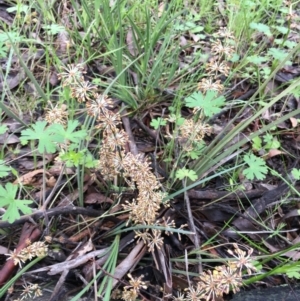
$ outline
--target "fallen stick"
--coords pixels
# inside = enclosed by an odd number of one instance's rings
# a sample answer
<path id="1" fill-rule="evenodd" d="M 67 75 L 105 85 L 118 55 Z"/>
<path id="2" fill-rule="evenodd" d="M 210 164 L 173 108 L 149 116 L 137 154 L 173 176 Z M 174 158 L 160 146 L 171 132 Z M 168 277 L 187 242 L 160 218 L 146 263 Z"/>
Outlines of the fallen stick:
<path id="1" fill-rule="evenodd" d="M 29 223 L 25 223 L 22 229 L 21 235 L 19 241 L 19 242 L 15 250 L 16 254 L 20 254 L 21 250 L 28 246 L 28 239 L 31 243 L 37 241 L 41 234 L 41 231 L 34 225 Z M 13 259 L 8 259 L 5 263 L 0 271 L 0 287 L 4 285 L 7 280 L 12 276 L 17 267 L 15 264 Z"/>

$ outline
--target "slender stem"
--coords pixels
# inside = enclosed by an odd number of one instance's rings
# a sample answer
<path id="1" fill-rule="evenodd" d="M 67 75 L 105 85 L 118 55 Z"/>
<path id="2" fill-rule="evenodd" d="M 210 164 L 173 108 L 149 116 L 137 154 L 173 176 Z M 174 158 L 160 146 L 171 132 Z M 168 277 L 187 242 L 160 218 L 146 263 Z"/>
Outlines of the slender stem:
<path id="1" fill-rule="evenodd" d="M 188 221 L 189 227 L 194 233 L 194 244 L 197 250 L 200 250 L 200 240 L 198 235 L 196 229 L 194 222 L 190 204 L 189 196 L 188 195 L 187 190 L 185 190 L 184 195 L 184 197 L 187 209 L 188 217 Z M 197 258 L 199 261 L 198 269 L 199 273 L 203 273 L 203 269 L 201 260 L 201 256 L 197 251 Z M 186 185 L 186 179 L 185 179 L 181 182 L 183 182 L 183 186 L 185 189 Z"/>

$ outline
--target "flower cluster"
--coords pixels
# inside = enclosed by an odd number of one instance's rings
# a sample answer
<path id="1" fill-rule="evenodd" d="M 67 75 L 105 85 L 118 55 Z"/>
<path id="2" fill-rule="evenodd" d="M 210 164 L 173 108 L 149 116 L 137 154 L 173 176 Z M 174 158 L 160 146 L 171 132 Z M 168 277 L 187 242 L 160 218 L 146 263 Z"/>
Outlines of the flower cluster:
<path id="1" fill-rule="evenodd" d="M 18 254 L 16 250 L 9 254 L 4 254 L 8 256 L 7 260 L 13 260 L 15 265 L 19 265 L 21 268 L 22 263 L 24 263 L 28 260 L 32 260 L 32 258 L 37 257 L 44 257 L 47 255 L 48 251 L 48 246 L 44 243 L 46 242 L 35 242 L 32 244 L 28 244 L 28 246 L 20 251 Z"/>
<path id="2" fill-rule="evenodd" d="M 231 59 L 235 51 L 235 40 L 234 36 L 232 32 L 226 28 L 221 28 L 217 33 L 218 38 L 212 43 L 211 52 L 213 56 L 210 60 L 205 67 L 207 72 L 208 78 L 203 78 L 198 84 L 198 88 L 201 92 L 205 93 L 209 90 L 217 91 L 218 93 L 222 93 L 224 89 L 223 83 L 221 85 L 221 80 L 216 79 L 221 75 L 229 76 L 230 66 L 227 59 Z"/>
<path id="3" fill-rule="evenodd" d="M 62 105 L 58 106 L 57 104 L 54 108 L 51 103 L 51 109 L 47 109 L 46 115 L 45 116 L 45 120 L 50 124 L 58 123 L 59 124 L 65 125 L 68 115 L 67 107 L 66 105 Z"/>
<path id="4" fill-rule="evenodd" d="M 133 278 L 131 274 L 126 275 L 130 278 L 129 283 L 131 285 L 126 286 L 123 288 L 124 290 L 122 294 L 122 299 L 126 301 L 135 301 L 137 298 L 141 289 L 147 289 L 146 283 L 142 281 L 143 275 L 135 279 L 136 278 Z"/>
<path id="5" fill-rule="evenodd" d="M 124 175 L 136 184 L 139 192 L 137 199 L 131 203 L 127 203 L 124 207 L 125 209 L 130 210 L 130 217 L 135 223 L 144 224 L 150 225 L 155 223 L 156 216 L 162 202 L 164 196 L 160 190 L 160 184 L 155 176 L 152 172 L 148 161 L 142 161 L 141 156 L 135 156 L 131 153 L 127 153 L 123 160 L 124 171 L 125 171 Z"/>
<path id="6" fill-rule="evenodd" d="M 75 97 L 79 103 L 89 101 L 96 98 L 97 87 L 84 80 L 84 69 L 82 65 L 77 65 L 71 64 L 64 68 L 65 70 L 58 75 L 58 77 L 62 82 L 62 86 L 70 89 L 71 93 L 71 97 Z M 67 107 L 64 105 L 59 106 L 57 105 L 53 108 L 50 103 L 51 108 L 46 111 L 45 119 L 48 123 L 53 124 L 53 123 L 66 124 L 66 120 L 68 116 Z"/>
<path id="7" fill-rule="evenodd" d="M 101 148 L 99 154 L 99 161 L 98 168 L 105 180 L 114 180 L 121 175 L 132 189 L 138 189 L 138 195 L 136 199 L 131 202 L 126 201 L 123 207 L 128 210 L 130 219 L 136 224 L 150 225 L 155 224 L 157 214 L 164 196 L 160 189 L 160 184 L 151 170 L 149 162 L 140 155 L 136 156 L 129 152 L 126 152 L 126 147 L 128 143 L 128 135 L 120 127 L 121 121 L 121 117 L 119 113 L 113 111 L 113 105 L 112 100 L 106 95 L 98 94 L 96 87 L 90 84 L 84 80 L 84 70 L 82 66 L 78 65 L 70 65 L 58 76 L 62 81 L 62 86 L 68 86 L 71 90 L 71 96 L 77 99 L 81 103 L 85 102 L 87 114 L 96 118 L 96 124 L 95 128 L 102 130 L 102 139 Z M 148 243 L 149 249 L 153 250 L 154 246 L 160 247 L 162 243 L 161 233 L 152 231 L 152 235 L 147 231 L 145 231 L 143 241 Z"/>
<path id="8" fill-rule="evenodd" d="M 228 294 L 231 288 L 235 294 L 238 290 L 239 292 L 239 287 L 242 286 L 242 278 L 240 274 L 235 270 L 228 266 L 224 265 L 218 266 L 215 270 L 211 271 L 209 270 L 200 275 L 200 280 L 197 285 L 197 290 L 199 293 L 198 298 L 208 300 L 215 300 L 219 297 L 222 297 L 224 293 Z"/>
<path id="9" fill-rule="evenodd" d="M 230 264 L 232 268 L 236 269 L 241 276 L 242 270 L 244 268 L 248 269 L 247 270 L 247 272 L 250 276 L 252 274 L 252 270 L 254 271 L 257 269 L 253 266 L 251 256 L 253 252 L 253 250 L 251 247 L 247 252 L 240 249 L 237 245 L 238 244 L 233 244 L 234 246 L 234 251 L 230 250 L 226 251 L 235 258 Z"/>
<path id="10" fill-rule="evenodd" d="M 145 232 L 135 231 L 135 234 L 136 232 L 135 238 L 138 238 L 138 241 L 142 240 L 148 247 L 148 251 L 150 252 L 154 252 L 155 248 L 159 249 L 163 246 L 164 240 L 162 236 L 161 237 L 162 232 L 159 230 L 153 229 L 151 234 L 147 228 Z"/>
<path id="11" fill-rule="evenodd" d="M 64 68 L 65 71 L 60 73 L 58 76 L 58 77 L 62 82 L 63 87 L 68 87 L 72 89 L 74 87 L 80 82 L 84 82 L 84 76 L 83 78 L 84 70 L 83 66 L 79 64 L 75 65 L 76 64 L 71 64 Z"/>
<path id="12" fill-rule="evenodd" d="M 206 92 L 206 91 L 211 90 L 216 91 L 220 93 L 224 90 L 224 86 L 222 85 L 220 80 L 215 80 L 211 78 L 203 78 L 198 85 L 198 90 Z"/>
<path id="13" fill-rule="evenodd" d="M 212 129 L 210 125 L 203 123 L 201 119 L 195 122 L 193 119 L 185 119 L 183 123 L 180 127 L 179 141 L 184 147 L 185 151 L 190 151 L 194 148 L 194 144 L 202 141 L 205 135 L 209 135 L 208 136 L 212 133 Z"/>
<path id="14" fill-rule="evenodd" d="M 21 294 L 21 299 L 17 299 L 20 300 L 25 300 L 29 298 L 32 299 L 30 300 L 43 296 L 42 291 L 38 284 L 34 284 L 30 283 L 29 285 L 23 285 L 23 289 L 24 288 Z"/>
<path id="15" fill-rule="evenodd" d="M 242 285 L 242 269 L 246 268 L 249 275 L 251 275 L 252 271 L 256 271 L 256 269 L 253 265 L 251 256 L 254 249 L 249 249 L 248 252 L 242 250 L 234 243 L 234 251 L 228 249 L 228 253 L 233 256 L 234 256 L 233 260 L 230 260 L 227 265 L 217 266 L 213 271 L 209 270 L 204 272 L 199 276 L 199 280 L 196 286 L 187 288 L 185 296 L 181 294 L 178 296 L 173 296 L 173 300 L 180 301 L 200 301 L 198 300 L 214 301 L 223 296 L 223 294 L 228 294 L 231 289 L 235 293 L 240 290 L 240 288 Z"/>

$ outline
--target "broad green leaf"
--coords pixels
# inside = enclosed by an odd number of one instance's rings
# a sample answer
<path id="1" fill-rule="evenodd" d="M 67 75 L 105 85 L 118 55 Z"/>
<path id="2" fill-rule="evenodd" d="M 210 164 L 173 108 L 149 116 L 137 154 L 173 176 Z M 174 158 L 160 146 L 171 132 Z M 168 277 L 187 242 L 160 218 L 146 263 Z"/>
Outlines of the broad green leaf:
<path id="1" fill-rule="evenodd" d="M 298 270 L 290 270 L 292 271 L 287 271 L 286 274 L 289 278 L 293 278 L 300 279 L 300 274 Z M 299 269 L 299 267 L 296 268 Z"/>
<path id="2" fill-rule="evenodd" d="M 55 153 L 56 151 L 56 146 L 55 142 L 63 142 L 63 140 L 59 141 L 56 136 L 54 138 L 54 133 L 50 128 L 46 128 L 47 122 L 45 121 L 38 121 L 37 123 L 32 125 L 32 129 L 26 129 L 21 132 L 21 140 L 22 144 L 26 144 L 28 140 L 38 140 L 38 151 L 41 153 Z"/>
<path id="3" fill-rule="evenodd" d="M 8 48 L 5 44 L 0 42 L 0 58 L 6 58 L 7 56 Z"/>
<path id="4" fill-rule="evenodd" d="M 59 156 L 62 161 L 66 162 L 66 166 L 69 167 L 78 166 L 78 165 L 83 163 L 85 154 L 84 155 L 84 151 L 79 151 L 71 150 L 69 151 L 64 153 Z"/>
<path id="5" fill-rule="evenodd" d="M 30 8 L 28 5 L 23 4 L 20 2 L 18 3 L 14 6 L 7 8 L 6 11 L 12 13 L 10 12 L 14 12 L 21 13 L 22 12 L 26 14 L 29 12 Z"/>
<path id="6" fill-rule="evenodd" d="M 206 143 L 203 141 L 199 141 L 201 142 L 195 143 L 193 145 L 193 149 L 189 151 L 187 151 L 184 155 L 184 157 L 188 157 L 192 159 L 193 160 L 198 159 L 203 152 L 206 146 Z"/>
<path id="7" fill-rule="evenodd" d="M 289 30 L 288 27 L 281 26 L 277 25 L 279 26 L 274 26 L 275 29 L 281 33 L 285 35 L 286 34 L 287 34 Z"/>
<path id="8" fill-rule="evenodd" d="M 7 126 L 5 125 L 1 125 L 0 128 L 0 134 L 4 134 L 7 130 Z"/>
<path id="9" fill-rule="evenodd" d="M 176 124 L 177 126 L 181 126 L 185 121 L 185 118 L 181 117 L 178 117 L 176 120 Z"/>
<path id="10" fill-rule="evenodd" d="M 66 130 L 61 124 L 54 124 L 50 126 L 50 130 L 55 132 L 55 139 L 57 139 L 62 142 L 66 143 L 71 142 L 75 143 L 79 143 L 87 138 L 87 131 L 83 130 L 80 130 L 76 131 L 76 129 L 79 125 L 79 122 L 76 120 L 70 120 L 69 119 Z"/>
<path id="11" fill-rule="evenodd" d="M 177 126 L 179 126 L 183 124 L 185 120 L 185 118 L 184 118 L 179 115 L 173 114 L 174 113 L 170 114 L 167 120 L 170 122 L 172 122 L 176 123 Z"/>
<path id="12" fill-rule="evenodd" d="M 206 117 L 211 117 L 215 114 L 219 113 L 221 111 L 221 107 L 223 107 L 225 103 L 225 97 L 223 96 L 217 96 L 218 92 L 212 90 L 208 90 L 204 96 L 201 92 L 195 92 L 191 95 L 185 99 L 186 105 L 187 107 L 194 108 L 202 109 Z"/>
<path id="13" fill-rule="evenodd" d="M 51 35 L 55 35 L 65 30 L 65 27 L 61 25 L 56 24 L 52 24 L 50 25 L 46 25 L 42 26 L 45 31 L 49 34 Z"/>
<path id="14" fill-rule="evenodd" d="M 268 55 L 272 56 L 275 60 L 281 61 L 285 60 L 285 58 L 289 55 L 283 50 L 282 50 L 275 48 L 270 48 L 268 51 Z M 287 61 L 286 63 L 287 65 L 291 65 L 292 64 L 291 61 Z"/>
<path id="15" fill-rule="evenodd" d="M 272 37 L 272 34 L 270 30 L 270 27 L 266 25 L 265 24 L 252 22 L 251 24 L 250 22 L 250 28 L 254 29 L 265 34 L 266 35 L 270 37 L 271 35 Z"/>
<path id="16" fill-rule="evenodd" d="M 92 154 L 88 152 L 85 156 L 84 159 L 84 166 L 88 168 L 96 168 L 98 164 L 98 160 L 95 160 L 95 159 Z"/>
<path id="17" fill-rule="evenodd" d="M 2 160 L 0 160 L 0 178 L 3 177 L 7 176 L 11 170 L 12 169 L 8 166 L 6 166 L 4 161 Z"/>
<path id="18" fill-rule="evenodd" d="M 269 60 L 267 57 L 260 56 L 254 55 L 252 56 L 247 57 L 247 61 L 252 63 L 256 65 L 259 65 Z"/>
<path id="19" fill-rule="evenodd" d="M 197 180 L 198 177 L 196 173 L 192 170 L 186 169 L 187 168 L 183 168 L 176 171 L 176 178 L 180 179 L 181 180 L 188 177 L 189 179 L 193 181 Z"/>
<path id="20" fill-rule="evenodd" d="M 160 118 L 154 119 L 153 118 L 150 124 L 153 128 L 157 130 L 160 126 L 162 126 L 166 125 L 166 120 L 163 119 L 159 117 Z"/>
<path id="21" fill-rule="evenodd" d="M 230 61 L 234 63 L 238 62 L 240 60 L 240 56 L 236 53 L 234 53 L 229 60 Z"/>
<path id="22" fill-rule="evenodd" d="M 21 42 L 23 38 L 19 33 L 15 32 L 11 32 L 13 31 L 9 32 L 1 32 L 0 35 L 0 43 L 3 42 L 1 43 L 6 43 L 12 41 L 13 43 L 20 42 Z"/>
<path id="23" fill-rule="evenodd" d="M 264 142 L 267 144 L 263 147 L 268 150 L 271 149 L 276 149 L 280 148 L 280 142 L 270 134 L 266 134 L 265 136 L 264 134 Z"/>
<path id="24" fill-rule="evenodd" d="M 293 177 L 297 180 L 300 180 L 300 169 L 293 168 L 292 173 Z"/>
<path id="25" fill-rule="evenodd" d="M 283 45 L 283 46 L 288 48 L 291 49 L 296 47 L 297 45 L 297 43 L 293 41 L 286 40 Z"/>
<path id="26" fill-rule="evenodd" d="M 256 151 L 258 151 L 262 149 L 262 139 L 258 136 L 257 136 L 253 138 L 252 141 L 253 142 L 252 145 L 252 149 Z"/>
<path id="27" fill-rule="evenodd" d="M 262 159 L 252 154 L 248 155 L 245 155 L 243 158 L 249 167 L 243 170 L 243 174 L 245 175 L 247 179 L 252 180 L 255 178 L 262 180 L 264 179 L 268 171 L 266 164 L 266 162 Z"/>
<path id="28" fill-rule="evenodd" d="M 19 211 L 20 211 L 24 214 L 30 214 L 32 211 L 30 207 L 27 206 L 32 203 L 32 201 L 15 199 L 18 188 L 18 186 L 10 183 L 6 183 L 5 188 L 1 186 L 0 187 L 0 207 L 6 207 L 6 211 L 2 217 L 3 220 L 7 220 L 9 223 L 13 223 L 16 220 L 20 218 L 20 214 Z"/>
<path id="29" fill-rule="evenodd" d="M 20 211 L 24 214 L 29 214 L 33 211 L 26 205 L 28 205 L 32 203 L 31 201 L 23 200 L 15 200 L 11 202 L 6 211 L 2 217 L 3 220 L 7 220 L 10 223 L 12 223 L 20 218 L 20 214 L 19 211 Z"/>

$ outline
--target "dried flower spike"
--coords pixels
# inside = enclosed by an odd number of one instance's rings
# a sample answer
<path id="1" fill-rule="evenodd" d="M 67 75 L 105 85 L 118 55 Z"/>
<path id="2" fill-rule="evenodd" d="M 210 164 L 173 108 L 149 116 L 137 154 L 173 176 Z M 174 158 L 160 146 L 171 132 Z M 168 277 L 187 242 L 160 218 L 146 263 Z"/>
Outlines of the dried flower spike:
<path id="1" fill-rule="evenodd" d="M 221 27 L 217 33 L 217 35 L 219 35 L 221 37 L 229 39 L 235 40 L 235 38 L 233 32 L 229 30 L 229 29 L 225 27 Z"/>
<path id="2" fill-rule="evenodd" d="M 65 71 L 58 74 L 58 78 L 62 80 L 62 85 L 65 86 L 71 86 L 79 81 L 81 81 L 83 80 L 83 76 L 84 70 L 83 66 L 78 64 L 79 65 L 70 64 L 63 68 Z"/>
<path id="3" fill-rule="evenodd" d="M 21 268 L 21 264 L 27 262 L 25 261 L 30 260 L 35 257 L 43 257 L 47 255 L 48 249 L 47 245 L 43 242 L 36 242 L 32 244 L 23 249 L 18 253 L 14 250 L 15 251 L 9 254 L 4 254 L 8 256 L 7 260 L 13 260 L 15 265 L 19 265 Z"/>
<path id="4" fill-rule="evenodd" d="M 237 244 L 233 244 L 235 249 L 233 250 L 235 251 L 229 250 L 226 251 L 231 255 L 235 257 L 236 261 L 233 262 L 240 274 L 244 267 L 246 268 L 249 275 L 253 274 L 252 273 L 252 271 L 256 271 L 256 267 L 252 265 L 253 258 L 251 258 L 252 252 L 253 254 L 253 249 L 251 248 L 248 249 L 248 252 L 244 251 L 239 248 Z"/>
<path id="5" fill-rule="evenodd" d="M 23 290 L 21 294 L 22 297 L 21 300 L 28 298 L 35 299 L 33 298 L 39 297 L 43 295 L 41 290 L 38 284 L 28 284 L 30 285 L 25 284 L 24 286 L 23 284 Z"/>
<path id="6" fill-rule="evenodd" d="M 73 85 L 71 88 L 71 96 L 75 98 L 80 103 L 90 100 L 95 97 L 97 88 L 93 85 L 86 81 L 79 81 L 77 85 Z"/>
<path id="7" fill-rule="evenodd" d="M 54 124 L 55 123 L 65 125 L 68 115 L 67 106 L 63 104 L 64 105 L 58 106 L 57 104 L 54 108 L 52 107 L 51 109 L 47 109 L 47 111 L 45 116 L 45 120 L 50 124 Z"/>
<path id="8" fill-rule="evenodd" d="M 234 51 L 234 47 L 225 45 L 224 46 L 220 40 L 218 40 L 212 43 L 212 45 L 211 52 L 216 55 L 220 57 L 222 57 L 224 55 L 228 57 L 231 57 L 233 55 Z"/>
<path id="9" fill-rule="evenodd" d="M 220 80 L 216 80 L 215 82 L 212 78 L 203 78 L 199 84 L 198 82 L 198 90 L 199 90 L 205 93 L 209 90 L 218 91 L 216 92 L 220 93 L 224 90 L 224 86 L 222 85 Z"/>
<path id="10" fill-rule="evenodd" d="M 143 275 L 137 278 L 133 278 L 131 274 L 126 275 L 130 278 L 129 283 L 130 285 L 124 287 L 124 290 L 122 294 L 122 299 L 126 301 L 134 301 L 136 300 L 141 289 L 147 289 L 147 285 L 142 281 Z"/>
<path id="11" fill-rule="evenodd" d="M 20 269 L 22 267 L 21 265 L 23 262 L 24 264 L 27 259 L 27 258 L 22 255 L 21 253 L 17 253 L 16 248 L 12 253 L 8 254 L 4 254 L 9 257 L 5 260 L 12 260 L 14 261 L 14 265 L 19 265 Z"/>

